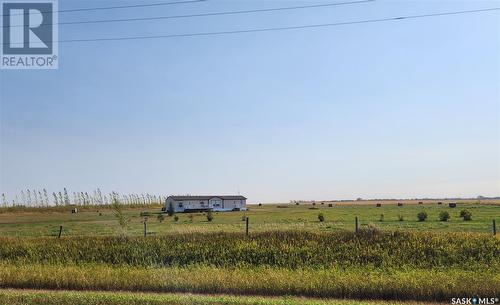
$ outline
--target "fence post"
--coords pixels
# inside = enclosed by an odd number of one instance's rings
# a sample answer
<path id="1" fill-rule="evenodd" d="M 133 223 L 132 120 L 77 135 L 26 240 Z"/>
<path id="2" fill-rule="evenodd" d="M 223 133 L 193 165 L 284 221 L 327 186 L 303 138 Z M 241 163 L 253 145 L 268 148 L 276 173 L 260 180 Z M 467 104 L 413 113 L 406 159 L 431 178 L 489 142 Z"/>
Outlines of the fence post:
<path id="1" fill-rule="evenodd" d="M 249 233 L 249 217 L 246 217 L 246 235 L 250 234 Z"/>
<path id="2" fill-rule="evenodd" d="M 147 235 L 147 218 L 145 218 L 144 221 L 144 237 L 148 236 Z"/>
<path id="3" fill-rule="evenodd" d="M 61 225 L 59 229 L 58 239 L 59 238 L 60 238 L 62 234 L 62 232 L 63 226 Z"/>
<path id="4" fill-rule="evenodd" d="M 493 235 L 496 235 L 496 222 L 494 218 L 492 222 L 493 230 Z"/>
<path id="5" fill-rule="evenodd" d="M 358 217 L 356 215 L 355 220 L 355 232 L 358 233 L 359 227 L 358 221 Z"/>

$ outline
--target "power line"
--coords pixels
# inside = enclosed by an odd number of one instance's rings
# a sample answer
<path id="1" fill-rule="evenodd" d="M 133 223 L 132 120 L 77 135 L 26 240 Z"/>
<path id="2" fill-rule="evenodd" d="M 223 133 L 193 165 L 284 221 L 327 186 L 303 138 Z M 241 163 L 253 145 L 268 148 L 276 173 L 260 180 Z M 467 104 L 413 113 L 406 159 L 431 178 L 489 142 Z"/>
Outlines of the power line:
<path id="1" fill-rule="evenodd" d="M 76 12 L 83 11 L 93 11 L 102 10 L 125 9 L 133 8 L 148 7 L 152 7 L 172 5 L 192 3 L 208 1 L 206 0 L 184 0 L 186 1 L 163 2 L 152 3 L 146 4 L 124 5 L 120 6 L 95 7 L 91 8 L 80 8 L 72 9 L 58 10 L 53 12 L 60 13 Z M 20 14 L 14 14 L 10 16 L 29 14 L 27 13 L 22 13 Z M 52 11 L 45 11 L 41 13 L 52 13 Z M 3 15 L 3 17 L 9 16 L 9 15 Z"/>
<path id="2" fill-rule="evenodd" d="M 112 19 L 97 20 L 79 21 L 60 22 L 55 24 L 60 25 L 88 24 L 99 23 L 108 23 L 121 22 L 142 21 L 152 20 L 173 19 L 186 18 L 201 17 L 212 16 L 229 15 L 242 14 L 257 13 L 277 11 L 305 9 L 312 8 L 327 7 L 372 2 L 376 0 L 360 0 L 358 1 L 342 2 L 322 4 L 308 5 L 299 6 L 281 7 L 274 8 L 254 9 L 250 10 L 228 11 L 222 12 L 202 13 L 196 14 L 176 15 L 164 16 L 148 17 L 134 18 Z M 15 25 L 14 27 L 22 27 L 22 25 Z M 45 24 L 45 26 L 54 25 L 52 24 Z"/>
<path id="3" fill-rule="evenodd" d="M 86 42 L 116 41 L 129 40 L 158 39 L 163 38 L 189 37 L 222 35 L 246 33 L 291 30 L 327 27 L 342 26 L 346 25 L 357 24 L 373 23 L 393 21 L 398 21 L 406 19 L 413 19 L 442 16 L 484 12 L 500 10 L 500 8 L 485 8 L 487 9 L 468 10 L 438 13 L 393 17 L 377 19 L 369 19 L 365 20 L 330 23 L 295 26 L 252 29 L 228 31 L 210 32 L 187 33 L 183 34 L 172 34 L 164 35 L 142 36 L 117 37 L 101 38 L 79 39 L 60 40 L 56 42 L 63 43 Z"/>

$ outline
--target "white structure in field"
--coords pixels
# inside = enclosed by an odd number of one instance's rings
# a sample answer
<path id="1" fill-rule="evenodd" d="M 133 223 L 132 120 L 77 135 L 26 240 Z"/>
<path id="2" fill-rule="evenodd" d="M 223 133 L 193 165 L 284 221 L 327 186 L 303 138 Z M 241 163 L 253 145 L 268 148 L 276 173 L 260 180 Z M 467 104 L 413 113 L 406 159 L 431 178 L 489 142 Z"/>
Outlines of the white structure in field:
<path id="1" fill-rule="evenodd" d="M 172 206 L 175 212 L 187 212 L 206 211 L 210 210 L 215 211 L 235 211 L 246 210 L 246 197 L 238 195 L 224 196 L 212 195 L 214 196 L 169 196 L 165 202 L 165 210 L 168 210 L 170 205 Z"/>

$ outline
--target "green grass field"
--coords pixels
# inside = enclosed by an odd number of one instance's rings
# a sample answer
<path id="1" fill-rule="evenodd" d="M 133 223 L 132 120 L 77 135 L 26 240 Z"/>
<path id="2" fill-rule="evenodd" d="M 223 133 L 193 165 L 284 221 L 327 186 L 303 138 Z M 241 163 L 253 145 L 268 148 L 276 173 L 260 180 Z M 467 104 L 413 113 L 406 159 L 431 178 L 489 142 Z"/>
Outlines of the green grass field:
<path id="1" fill-rule="evenodd" d="M 251 232 L 259 232 L 273 230 L 298 230 L 317 231 L 354 230 L 354 217 L 359 217 L 360 225 L 372 224 L 383 230 L 455 231 L 466 232 L 492 232 L 492 219 L 500 219 L 500 206 L 497 202 L 481 203 L 459 203 L 456 208 L 449 208 L 445 202 L 441 205 L 431 202 L 420 205 L 404 201 L 404 206 L 398 207 L 395 202 L 386 203 L 377 208 L 374 202 L 362 202 L 354 204 L 336 203 L 332 207 L 318 203 L 314 206 L 302 204 L 298 206 L 289 204 L 271 205 L 249 205 L 250 212 L 236 212 L 214 213 L 214 220 L 210 223 L 202 213 L 193 214 L 193 221 L 189 219 L 187 214 L 177 214 L 179 218 L 177 222 L 168 216 L 162 223 L 156 219 L 161 206 L 128 208 L 125 213 L 131 220 L 127 234 L 142 235 L 144 217 L 139 216 L 141 212 L 149 212 L 148 223 L 148 234 L 155 235 L 184 232 L 243 232 L 246 228 L 242 217 L 249 216 Z M 116 235 L 119 231 L 112 209 L 100 207 L 87 207 L 82 211 L 72 215 L 69 208 L 33 210 L 35 212 L 14 210 L 13 212 L 3 212 L 0 208 L 0 236 L 54 236 L 58 234 L 59 226 L 63 225 L 63 236 L 74 236 Z M 472 214 L 472 221 L 466 221 L 458 216 L 462 209 L 468 209 Z M 440 211 L 449 211 L 451 218 L 446 222 L 438 221 Z M 423 210 L 428 213 L 428 219 L 424 222 L 417 222 L 417 213 Z M 317 217 L 320 212 L 325 215 L 325 222 L 319 222 Z M 398 220 L 401 214 L 403 221 Z M 383 213 L 383 221 L 380 220 Z"/>

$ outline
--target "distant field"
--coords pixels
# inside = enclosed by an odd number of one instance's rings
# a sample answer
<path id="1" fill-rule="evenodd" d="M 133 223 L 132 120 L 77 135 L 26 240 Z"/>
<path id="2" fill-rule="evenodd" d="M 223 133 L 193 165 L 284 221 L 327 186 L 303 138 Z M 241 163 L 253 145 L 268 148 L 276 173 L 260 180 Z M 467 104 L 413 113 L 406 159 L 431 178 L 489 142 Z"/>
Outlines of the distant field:
<path id="1" fill-rule="evenodd" d="M 128 292 L 90 292 L 68 291 L 10 290 L 0 290 L 0 303 L 14 305 L 33 305 L 46 304 L 69 305 L 81 304 L 90 305 L 413 305 L 426 304 L 431 305 L 435 303 L 424 302 L 426 303 L 391 301 L 370 301 L 350 300 L 328 299 L 312 299 L 286 296 L 280 297 L 243 296 L 221 295 L 179 294 L 134 293 Z"/>
<path id="2" fill-rule="evenodd" d="M 383 230 L 452 231 L 471 232 L 492 232 L 492 219 L 500 220 L 500 201 L 458 202 L 457 208 L 449 208 L 445 200 L 442 205 L 437 205 L 436 201 L 424 201 L 421 205 L 416 201 L 400 201 L 404 205 L 398 208 L 397 201 L 383 201 L 381 208 L 374 205 L 380 201 L 335 202 L 330 204 L 318 202 L 314 206 L 310 203 L 297 205 L 291 204 L 279 204 L 249 205 L 250 212 L 236 212 L 214 213 L 214 220 L 210 223 L 202 213 L 193 214 L 192 222 L 187 214 L 177 214 L 180 220 L 174 221 L 173 217 L 166 217 L 162 223 L 157 218 L 162 206 L 130 207 L 124 212 L 130 219 L 128 235 L 142 235 L 144 217 L 140 216 L 141 212 L 148 212 L 148 234 L 155 235 L 179 232 L 244 232 L 244 217 L 249 217 L 251 233 L 273 230 L 300 230 L 317 231 L 354 230 L 354 217 L 359 217 L 360 226 L 373 225 Z M 0 236 L 54 236 L 58 234 L 59 226 L 63 225 L 63 236 L 115 235 L 119 232 L 117 222 L 113 212 L 109 207 L 85 207 L 75 214 L 71 214 L 69 206 L 45 209 L 0 209 Z M 472 220 L 467 222 L 458 216 L 462 209 L 468 209 L 472 214 Z M 439 221 L 438 216 L 441 211 L 448 211 L 451 217 L 448 222 Z M 421 211 L 426 211 L 429 218 L 424 222 L 417 222 L 417 214 Z M 318 222 L 318 213 L 324 213 L 325 222 Z M 398 220 L 400 215 L 404 221 Z"/>

